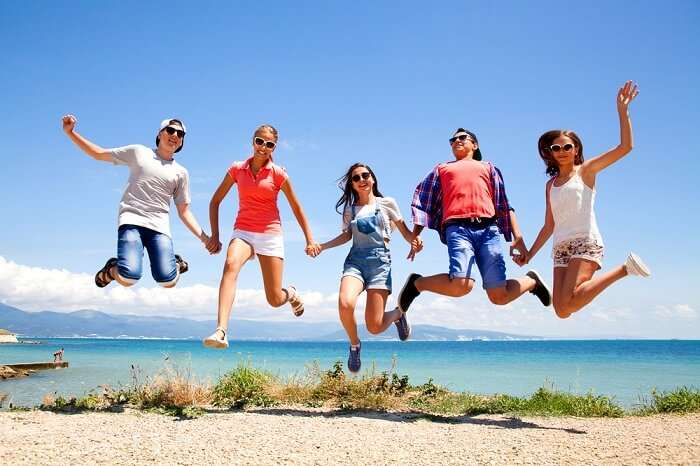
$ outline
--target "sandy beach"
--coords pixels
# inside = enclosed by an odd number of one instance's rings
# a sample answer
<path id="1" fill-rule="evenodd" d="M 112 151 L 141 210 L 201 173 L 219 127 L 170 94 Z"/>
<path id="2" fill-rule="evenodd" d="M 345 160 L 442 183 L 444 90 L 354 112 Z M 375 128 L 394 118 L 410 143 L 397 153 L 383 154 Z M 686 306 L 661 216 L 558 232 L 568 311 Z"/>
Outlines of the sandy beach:
<path id="1" fill-rule="evenodd" d="M 0 464 L 384 464 L 700 464 L 700 415 L 606 418 L 517 418 L 506 416 L 456 417 L 450 422 L 437 422 L 407 414 L 359 413 L 339 413 L 305 408 L 276 408 L 244 412 L 210 413 L 193 420 L 182 420 L 162 415 L 128 410 L 123 413 L 56 414 L 47 412 L 0 412 Z"/>

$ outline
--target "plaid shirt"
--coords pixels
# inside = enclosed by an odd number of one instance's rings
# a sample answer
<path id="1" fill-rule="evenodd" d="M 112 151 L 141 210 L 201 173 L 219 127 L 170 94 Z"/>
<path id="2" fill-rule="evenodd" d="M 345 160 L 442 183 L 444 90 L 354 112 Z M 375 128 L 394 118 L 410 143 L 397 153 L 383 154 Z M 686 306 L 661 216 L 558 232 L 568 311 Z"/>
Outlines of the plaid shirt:
<path id="1" fill-rule="evenodd" d="M 442 192 L 439 175 L 439 169 L 442 164 L 438 164 L 416 188 L 411 205 L 412 209 L 412 220 L 414 224 L 424 226 L 438 231 L 442 242 L 446 244 L 445 232 L 442 226 L 443 215 L 442 198 Z M 510 218 L 511 207 L 508 201 L 501 172 L 491 162 L 486 162 L 490 167 L 491 177 L 493 202 L 497 217 L 496 222 L 498 227 L 508 242 L 512 241 L 512 228 Z"/>

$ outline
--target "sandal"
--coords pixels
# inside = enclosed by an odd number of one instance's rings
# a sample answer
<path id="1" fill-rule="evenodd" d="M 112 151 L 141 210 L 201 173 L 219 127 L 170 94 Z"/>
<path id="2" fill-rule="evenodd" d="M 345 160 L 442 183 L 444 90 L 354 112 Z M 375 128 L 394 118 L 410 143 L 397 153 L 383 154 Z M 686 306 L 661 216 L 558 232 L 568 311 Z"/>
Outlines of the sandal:
<path id="1" fill-rule="evenodd" d="M 188 271 L 189 269 L 188 263 L 179 255 L 175 254 L 176 263 L 178 267 L 179 274 L 182 274 Z"/>
<path id="2" fill-rule="evenodd" d="M 117 258 L 112 257 L 106 262 L 105 266 L 96 273 L 95 278 L 95 283 L 97 287 L 103 288 L 113 281 L 115 278 L 111 274 L 111 268 L 117 265 Z"/>
<path id="3" fill-rule="evenodd" d="M 214 333 L 203 340 L 203 345 L 206 347 L 218 349 L 223 349 L 228 348 L 229 344 L 227 338 L 226 330 L 220 327 L 217 327 Z M 219 338 L 219 331 L 222 335 L 222 338 Z"/>
<path id="4" fill-rule="evenodd" d="M 288 303 L 291 305 L 293 314 L 297 317 L 300 317 L 304 312 L 304 304 L 296 289 L 293 285 L 289 285 L 287 289 L 288 299 Z"/>

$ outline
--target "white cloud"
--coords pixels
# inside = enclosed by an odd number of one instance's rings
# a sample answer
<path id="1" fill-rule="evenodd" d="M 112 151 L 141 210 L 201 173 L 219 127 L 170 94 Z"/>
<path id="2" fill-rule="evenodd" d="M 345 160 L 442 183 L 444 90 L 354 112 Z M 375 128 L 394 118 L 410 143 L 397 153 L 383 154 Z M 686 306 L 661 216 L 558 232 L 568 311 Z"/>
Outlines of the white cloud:
<path id="1" fill-rule="evenodd" d="M 639 319 L 639 311 L 633 308 L 610 306 L 599 303 L 565 320 L 557 319 L 551 308 L 544 308 L 532 297 L 527 295 L 506 307 L 492 305 L 481 290 L 477 290 L 462 298 L 443 297 L 427 293 L 421 295 L 412 306 L 408 315 L 412 324 L 436 325 L 445 327 L 490 330 L 529 335 L 583 337 L 593 335 L 635 335 L 653 337 L 664 336 L 697 338 L 697 331 L 688 326 L 688 321 L 699 318 L 696 309 L 690 304 L 660 305 L 653 309 L 654 316 L 666 322 L 664 334 L 656 319 Z M 169 289 L 139 284 L 129 289 L 113 284 L 103 289 L 95 288 L 93 275 L 72 272 L 64 269 L 51 269 L 21 265 L 0 256 L 0 302 L 28 311 L 49 310 L 65 312 L 82 309 L 95 309 L 118 314 L 171 316 L 204 320 L 215 320 L 219 288 L 202 284 L 184 285 Z M 268 306 L 263 289 L 239 289 L 232 315 L 240 318 L 258 320 L 295 320 L 288 306 L 275 309 Z M 306 303 L 305 322 L 338 321 L 337 292 L 328 293 L 300 289 Z M 356 312 L 357 322 L 363 322 L 365 294 L 359 297 Z M 387 309 L 395 308 L 397 293 L 393 293 L 388 300 Z"/>
<path id="2" fill-rule="evenodd" d="M 656 307 L 654 314 L 657 318 L 667 320 L 672 319 L 693 320 L 697 318 L 697 311 L 687 304 L 678 304 L 671 306 L 667 306 L 661 305 Z"/>

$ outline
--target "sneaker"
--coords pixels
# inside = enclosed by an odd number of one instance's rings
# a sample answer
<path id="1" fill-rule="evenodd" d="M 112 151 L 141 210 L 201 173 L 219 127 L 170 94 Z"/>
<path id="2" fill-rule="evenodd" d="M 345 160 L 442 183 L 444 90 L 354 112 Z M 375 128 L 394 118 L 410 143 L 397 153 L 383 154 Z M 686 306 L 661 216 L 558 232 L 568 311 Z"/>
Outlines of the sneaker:
<path id="1" fill-rule="evenodd" d="M 641 258 L 634 253 L 631 252 L 627 258 L 624 265 L 629 275 L 632 275 L 644 277 L 649 277 L 651 274 L 651 272 L 647 265 L 641 260 Z"/>
<path id="2" fill-rule="evenodd" d="M 189 269 L 188 263 L 183 259 L 180 255 L 176 254 L 175 257 L 178 268 L 179 273 L 182 274 L 188 271 Z"/>
<path id="3" fill-rule="evenodd" d="M 214 333 L 203 340 L 203 345 L 208 348 L 223 349 L 228 348 L 229 344 L 228 343 L 226 331 L 222 327 L 217 327 Z"/>
<path id="4" fill-rule="evenodd" d="M 407 279 L 401 291 L 398 296 L 398 307 L 403 313 L 407 312 L 410 306 L 413 301 L 420 293 L 415 286 L 415 281 L 423 276 L 415 273 L 411 273 Z"/>
<path id="5" fill-rule="evenodd" d="M 401 313 L 401 317 L 397 320 L 394 323 L 397 329 L 398 334 L 400 341 L 406 341 L 410 337 L 411 331 L 411 327 L 406 317 L 406 313 Z"/>
<path id="6" fill-rule="evenodd" d="M 288 298 L 288 303 L 291 305 L 293 314 L 297 317 L 300 317 L 304 312 L 304 304 L 296 289 L 293 285 L 287 286 Z"/>
<path id="7" fill-rule="evenodd" d="M 536 286 L 529 292 L 536 296 L 541 302 L 545 306 L 550 306 L 552 301 L 551 291 L 539 274 L 536 270 L 531 270 L 526 273 L 526 275 L 536 281 Z"/>
<path id="8" fill-rule="evenodd" d="M 111 257 L 106 263 L 96 274 L 94 279 L 96 286 L 102 288 L 106 286 L 114 280 L 114 278 L 110 272 L 113 267 L 117 265 L 117 258 Z"/>
<path id="9" fill-rule="evenodd" d="M 350 346 L 348 362 L 347 363 L 349 371 L 355 373 L 359 372 L 361 367 L 360 351 L 361 349 L 359 343 L 356 348 L 352 345 Z"/>

